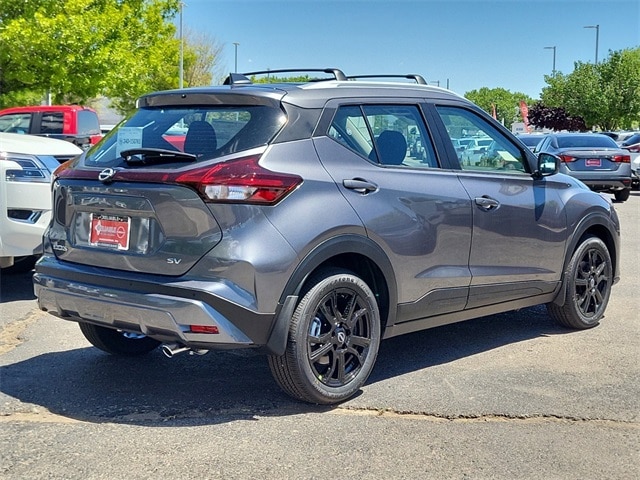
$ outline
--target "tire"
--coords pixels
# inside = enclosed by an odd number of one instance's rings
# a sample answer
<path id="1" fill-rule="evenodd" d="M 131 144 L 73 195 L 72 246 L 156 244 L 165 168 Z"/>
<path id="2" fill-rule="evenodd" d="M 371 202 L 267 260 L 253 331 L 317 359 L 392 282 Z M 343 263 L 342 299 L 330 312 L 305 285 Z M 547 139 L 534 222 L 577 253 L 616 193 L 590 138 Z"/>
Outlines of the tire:
<path id="1" fill-rule="evenodd" d="M 82 332 L 86 339 L 94 346 L 101 350 L 114 355 L 125 356 L 137 356 L 147 354 L 159 346 L 160 342 L 151 338 L 141 335 L 129 334 L 113 329 L 82 322 L 79 325 Z"/>
<path id="2" fill-rule="evenodd" d="M 348 399 L 358 391 L 368 378 L 373 368 L 378 352 L 381 334 L 379 309 L 374 294 L 363 280 L 349 272 L 342 270 L 328 270 L 315 275 L 310 281 L 310 287 L 302 297 L 292 317 L 285 354 L 281 356 L 269 356 L 268 361 L 273 377 L 285 392 L 296 399 L 315 404 L 334 404 Z"/>
<path id="3" fill-rule="evenodd" d="M 615 200 L 618 202 L 623 202 L 629 199 L 630 195 L 630 189 L 626 188 L 625 189 L 619 190 L 615 192 L 614 193 Z"/>
<path id="4" fill-rule="evenodd" d="M 565 280 L 567 284 L 565 301 L 563 307 L 553 303 L 547 304 L 548 312 L 557 322 L 566 327 L 577 329 L 587 329 L 596 326 L 603 316 L 609 300 L 613 279 L 613 269 L 610 254 L 605 244 L 599 238 L 592 236 L 585 236 L 573 254 L 568 266 Z"/>

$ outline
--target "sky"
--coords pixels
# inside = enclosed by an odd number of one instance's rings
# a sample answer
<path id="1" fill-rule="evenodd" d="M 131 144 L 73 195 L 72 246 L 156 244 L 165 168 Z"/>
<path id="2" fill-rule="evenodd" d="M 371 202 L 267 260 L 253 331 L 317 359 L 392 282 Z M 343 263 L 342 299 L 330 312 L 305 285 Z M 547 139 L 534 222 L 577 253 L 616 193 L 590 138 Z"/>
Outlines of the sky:
<path id="1" fill-rule="evenodd" d="M 485 87 L 502 88 L 538 99 L 545 84 L 544 75 L 552 74 L 554 50 L 546 47 L 555 47 L 556 70 L 565 74 L 572 73 L 575 61 L 594 63 L 597 43 L 599 61 L 606 59 L 610 51 L 640 47 L 640 0 L 185 0 L 182 15 L 183 30 L 206 34 L 222 46 L 221 68 L 224 73 L 234 71 L 237 58 L 237 72 L 284 68 L 341 68 L 347 75 L 420 73 L 430 83 L 446 87 L 460 94 Z M 596 25 L 600 28 L 583 28 Z"/>

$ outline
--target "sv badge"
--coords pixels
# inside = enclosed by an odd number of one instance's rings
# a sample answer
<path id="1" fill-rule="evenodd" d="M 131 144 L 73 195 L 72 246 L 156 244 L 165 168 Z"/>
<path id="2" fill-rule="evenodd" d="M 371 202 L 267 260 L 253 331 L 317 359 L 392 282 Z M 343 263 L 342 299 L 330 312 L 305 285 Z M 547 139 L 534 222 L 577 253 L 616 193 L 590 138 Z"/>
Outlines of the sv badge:
<path id="1" fill-rule="evenodd" d="M 167 258 L 167 263 L 169 264 L 178 265 L 181 263 L 182 259 L 180 258 L 175 258 L 171 257 L 173 258 Z"/>

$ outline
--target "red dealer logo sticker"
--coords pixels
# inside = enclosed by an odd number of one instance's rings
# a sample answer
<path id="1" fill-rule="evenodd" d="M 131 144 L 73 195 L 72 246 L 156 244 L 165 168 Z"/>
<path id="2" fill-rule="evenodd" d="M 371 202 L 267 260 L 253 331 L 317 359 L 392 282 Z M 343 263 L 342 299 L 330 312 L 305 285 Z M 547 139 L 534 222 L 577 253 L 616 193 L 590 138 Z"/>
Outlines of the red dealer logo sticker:
<path id="1" fill-rule="evenodd" d="M 114 248 L 121 250 L 128 250 L 129 244 L 130 218 L 126 217 L 99 215 L 92 214 L 91 219 L 90 244 L 94 246 L 100 246 Z"/>

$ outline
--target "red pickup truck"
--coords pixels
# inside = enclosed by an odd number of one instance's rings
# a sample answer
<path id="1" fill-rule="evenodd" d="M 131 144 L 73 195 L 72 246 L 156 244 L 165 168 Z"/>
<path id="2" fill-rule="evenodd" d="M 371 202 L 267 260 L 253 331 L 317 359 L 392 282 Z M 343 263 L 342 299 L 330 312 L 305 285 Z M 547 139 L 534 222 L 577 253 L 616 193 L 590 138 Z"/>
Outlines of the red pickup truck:
<path id="1" fill-rule="evenodd" d="M 98 142 L 102 137 L 97 113 L 92 108 L 75 105 L 61 105 L 57 106 L 25 106 L 8 108 L 0 111 L 0 132 L 27 134 L 43 136 L 69 141 L 84 149 L 88 149 L 92 145 Z"/>

